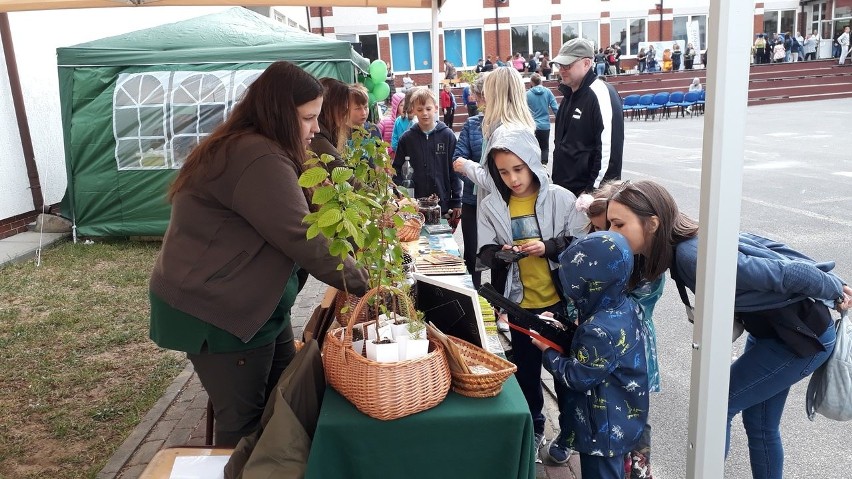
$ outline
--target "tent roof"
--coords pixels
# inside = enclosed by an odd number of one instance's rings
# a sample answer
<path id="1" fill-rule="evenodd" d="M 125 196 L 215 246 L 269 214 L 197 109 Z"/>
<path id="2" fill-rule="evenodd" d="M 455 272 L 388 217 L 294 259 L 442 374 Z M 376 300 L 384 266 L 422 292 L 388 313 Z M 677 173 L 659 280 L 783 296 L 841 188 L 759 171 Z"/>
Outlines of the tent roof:
<path id="1" fill-rule="evenodd" d="M 286 52 L 286 59 L 293 62 L 330 61 L 352 62 L 362 70 L 368 70 L 368 61 L 352 50 L 350 43 L 329 38 L 290 28 L 247 9 L 236 7 L 221 12 L 96 40 L 69 47 L 57 49 L 59 66 L 99 66 L 156 65 L 174 63 L 232 63 L 271 62 L 282 58 L 282 54 Z"/>
<path id="2" fill-rule="evenodd" d="M 347 7 L 408 7 L 429 8 L 432 4 L 432 0 L 274 0 L 270 1 L 256 0 L 239 1 L 229 0 L 85 0 L 0 0 L 0 12 L 80 8 L 97 8 L 152 5 L 157 6 L 259 6 L 315 6 L 332 7 L 336 6 Z"/>

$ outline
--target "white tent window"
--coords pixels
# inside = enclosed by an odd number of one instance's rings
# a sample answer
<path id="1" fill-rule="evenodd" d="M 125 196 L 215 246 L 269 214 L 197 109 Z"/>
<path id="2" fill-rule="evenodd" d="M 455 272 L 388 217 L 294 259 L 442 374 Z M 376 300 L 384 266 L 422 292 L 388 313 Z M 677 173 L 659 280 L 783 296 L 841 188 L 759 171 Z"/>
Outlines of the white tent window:
<path id="1" fill-rule="evenodd" d="M 118 169 L 161 168 L 166 166 L 166 112 L 165 93 L 168 82 L 168 72 L 155 72 L 129 75 L 125 74 L 120 75 L 114 93 L 113 129 L 116 142 L 115 156 L 118 163 Z"/>
<path id="2" fill-rule="evenodd" d="M 236 102 L 241 98 L 248 86 L 261 74 L 263 70 L 247 70 L 227 71 L 193 72 L 189 71 L 119 74 L 113 100 L 113 126 L 116 145 L 115 154 L 118 170 L 163 169 L 178 169 L 194 147 L 226 119 Z"/>
<path id="3" fill-rule="evenodd" d="M 174 167 L 180 167 L 193 148 L 225 120 L 228 103 L 228 85 L 232 72 L 213 72 L 209 73 L 187 72 L 175 72 L 172 85 L 170 125 L 172 161 Z"/>

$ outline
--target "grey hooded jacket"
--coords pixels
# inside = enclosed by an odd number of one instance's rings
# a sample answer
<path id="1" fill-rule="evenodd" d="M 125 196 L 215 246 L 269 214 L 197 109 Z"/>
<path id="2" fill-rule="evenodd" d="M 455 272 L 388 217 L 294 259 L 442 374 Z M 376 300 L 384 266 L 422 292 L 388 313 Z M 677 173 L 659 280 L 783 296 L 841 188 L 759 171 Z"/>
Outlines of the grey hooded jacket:
<path id="1" fill-rule="evenodd" d="M 569 240 L 586 235 L 587 218 L 575 209 L 575 197 L 570 191 L 551 183 L 546 170 L 541 162 L 539 146 L 532 131 L 509 126 L 499 126 L 492 135 L 487 156 L 484 161 L 484 172 L 490 171 L 488 165 L 491 161 L 490 153 L 495 149 L 505 149 L 513 152 L 526 163 L 538 179 L 540 188 L 535 207 L 536 215 L 542 239 L 545 243 L 545 256 L 548 257 L 551 270 L 555 271 L 558 267 L 554 239 Z M 478 208 L 478 252 L 483 253 L 483 247 L 491 245 L 499 247 L 513 244 L 513 240 L 508 202 L 503 196 L 495 181 L 502 181 L 499 177 L 495 179 L 491 174 L 479 175 L 477 179 L 485 183 L 478 193 L 481 198 Z M 504 296 L 513 301 L 520 302 L 523 298 L 523 286 L 520 281 L 520 274 L 516 263 L 510 263 L 504 291 Z"/>

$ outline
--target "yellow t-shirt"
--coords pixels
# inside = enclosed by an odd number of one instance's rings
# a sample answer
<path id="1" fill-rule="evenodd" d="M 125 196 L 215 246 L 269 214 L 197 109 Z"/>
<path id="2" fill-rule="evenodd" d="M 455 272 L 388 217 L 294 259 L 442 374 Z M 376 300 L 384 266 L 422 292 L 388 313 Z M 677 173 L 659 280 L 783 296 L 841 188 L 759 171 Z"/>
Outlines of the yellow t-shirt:
<path id="1" fill-rule="evenodd" d="M 559 297 L 552 279 L 548 260 L 543 257 L 528 256 L 518 261 L 521 281 L 523 285 L 524 295 L 520 305 L 526 309 L 543 308 L 550 306 L 559 302 Z M 535 212 L 535 206 L 537 194 L 522 198 L 511 196 L 509 203 L 513 241 L 513 245 L 521 245 L 529 242 L 542 240 L 537 218 Z"/>

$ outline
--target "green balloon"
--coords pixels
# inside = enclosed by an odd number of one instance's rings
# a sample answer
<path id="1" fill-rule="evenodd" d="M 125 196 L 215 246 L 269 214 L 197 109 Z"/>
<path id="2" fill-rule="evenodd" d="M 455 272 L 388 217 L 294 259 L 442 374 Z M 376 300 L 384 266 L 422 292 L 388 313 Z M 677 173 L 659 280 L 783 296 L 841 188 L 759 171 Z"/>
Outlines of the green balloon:
<path id="1" fill-rule="evenodd" d="M 368 94 L 369 104 L 372 105 L 376 103 L 376 98 L 373 92 L 368 92 Z"/>
<path id="2" fill-rule="evenodd" d="M 366 78 L 363 83 L 366 88 L 368 91 L 372 91 L 376 84 L 371 77 L 366 77 Z"/>
<path id="3" fill-rule="evenodd" d="M 376 83 L 380 82 L 384 82 L 387 76 L 388 71 L 387 64 L 382 60 L 376 60 L 371 63 L 369 70 L 370 72 L 370 76 Z"/>
<path id="4" fill-rule="evenodd" d="M 386 99 L 390 93 L 390 89 L 389 85 L 385 82 L 377 83 L 374 88 L 371 92 L 375 97 L 377 101 L 382 101 Z"/>

